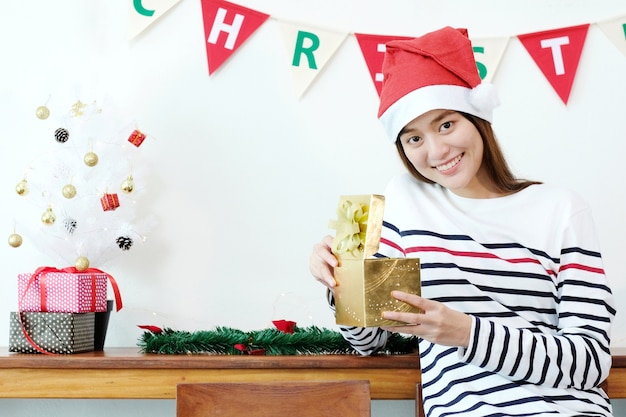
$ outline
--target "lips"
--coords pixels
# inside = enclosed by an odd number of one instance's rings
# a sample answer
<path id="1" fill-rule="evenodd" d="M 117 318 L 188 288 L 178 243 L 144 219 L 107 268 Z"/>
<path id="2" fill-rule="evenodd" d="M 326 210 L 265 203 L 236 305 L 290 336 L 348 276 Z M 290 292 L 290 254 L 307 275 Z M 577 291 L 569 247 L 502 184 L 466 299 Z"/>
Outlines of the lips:
<path id="1" fill-rule="evenodd" d="M 459 163 L 463 156 L 463 154 L 461 154 L 456 157 L 450 161 L 444 164 L 436 166 L 435 168 L 440 172 L 448 171 Z"/>

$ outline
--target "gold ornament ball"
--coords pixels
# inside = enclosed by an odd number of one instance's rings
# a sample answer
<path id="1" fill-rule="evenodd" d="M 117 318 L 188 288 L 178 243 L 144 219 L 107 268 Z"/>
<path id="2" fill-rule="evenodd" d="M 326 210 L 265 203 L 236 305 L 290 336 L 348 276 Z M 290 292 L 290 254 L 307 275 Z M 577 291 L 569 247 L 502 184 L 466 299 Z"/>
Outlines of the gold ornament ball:
<path id="1" fill-rule="evenodd" d="M 77 270 L 81 272 L 87 270 L 89 267 L 90 263 L 87 257 L 81 256 L 80 256 L 76 259 L 75 264 L 75 266 Z"/>
<path id="2" fill-rule="evenodd" d="M 41 217 L 41 221 L 45 224 L 50 225 L 54 224 L 56 220 L 56 216 L 53 212 L 51 207 L 48 207 Z"/>
<path id="3" fill-rule="evenodd" d="M 28 189 L 27 182 L 24 178 L 23 180 L 19 182 L 16 186 L 16 191 L 18 195 L 22 196 L 28 194 Z"/>
<path id="4" fill-rule="evenodd" d="M 20 247 L 23 241 L 22 237 L 18 234 L 16 233 L 14 233 L 9 236 L 8 241 L 9 245 L 14 248 Z"/>
<path id="5" fill-rule="evenodd" d="M 44 120 L 48 118 L 50 114 L 50 113 L 49 109 L 45 106 L 39 106 L 36 110 L 36 115 L 39 119 Z"/>
<path id="6" fill-rule="evenodd" d="M 88 152 L 84 157 L 84 162 L 87 166 L 92 167 L 98 164 L 98 156 L 96 153 L 92 152 Z"/>
<path id="7" fill-rule="evenodd" d="M 128 178 L 121 183 L 121 190 L 126 193 L 131 193 L 134 189 L 135 186 L 134 181 L 132 176 L 129 176 Z"/>
<path id="8" fill-rule="evenodd" d="M 68 184 L 64 186 L 62 190 L 62 194 L 65 198 L 70 199 L 76 196 L 76 188 L 72 184 Z"/>

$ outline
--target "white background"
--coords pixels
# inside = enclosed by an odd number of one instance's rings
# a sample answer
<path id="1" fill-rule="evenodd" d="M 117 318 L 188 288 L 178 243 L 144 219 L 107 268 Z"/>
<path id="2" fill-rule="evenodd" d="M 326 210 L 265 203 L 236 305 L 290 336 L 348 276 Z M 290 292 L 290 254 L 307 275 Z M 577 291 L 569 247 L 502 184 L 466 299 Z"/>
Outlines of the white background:
<path id="1" fill-rule="evenodd" d="M 302 326 L 335 327 L 321 288 L 308 274 L 308 257 L 313 243 L 332 231 L 327 228 L 340 194 L 381 193 L 388 179 L 401 168 L 392 145 L 387 142 L 376 116 L 378 97 L 354 35 L 350 35 L 301 99 L 296 98 L 290 79 L 290 54 L 284 47 L 278 21 L 302 22 L 309 26 L 354 33 L 417 36 L 445 25 L 468 28 L 471 37 L 512 36 L 493 83 L 498 87 L 502 106 L 496 110 L 494 127 L 514 171 L 521 176 L 575 188 L 592 204 L 604 256 L 605 268 L 617 300 L 618 314 L 614 327 L 613 346 L 626 346 L 626 265 L 623 261 L 626 203 L 623 178 L 626 132 L 624 120 L 626 58 L 594 24 L 590 27 L 569 102 L 566 107 L 514 35 L 612 19 L 626 14 L 624 0 L 538 0 L 521 2 L 441 0 L 420 1 L 320 0 L 314 2 L 242 0 L 236 3 L 272 16 L 212 77 L 208 76 L 200 0 L 183 0 L 134 40 L 126 40 L 127 1 L 89 2 L 69 0 L 4 1 L 0 13 L 1 76 L 0 81 L 0 167 L 0 217 L 6 237 L 13 231 L 19 201 L 14 189 L 29 161 L 49 145 L 50 138 L 42 136 L 34 110 L 48 100 L 70 96 L 86 101 L 105 93 L 150 136 L 141 148 L 149 177 L 142 209 L 159 219 L 144 245 L 138 245 L 108 265 L 92 265 L 110 272 L 119 282 L 126 307 L 112 315 L 106 346 L 135 346 L 143 323 L 192 331 L 224 326 L 247 330 L 269 327 L 273 319 L 292 319 Z M 39 251 L 26 237 L 21 248 L 0 245 L 0 344 L 8 345 L 9 312 L 17 308 L 16 275 L 52 263 L 55 257 Z M 85 415 L 92 402 L 2 400 L 0 415 L 32 415 L 45 406 L 49 415 Z M 141 410 L 155 416 L 173 415 L 173 403 L 103 401 L 96 412 L 135 415 Z M 387 416 L 393 406 L 390 401 L 376 410 Z M 414 410 L 400 401 L 400 415 Z"/>

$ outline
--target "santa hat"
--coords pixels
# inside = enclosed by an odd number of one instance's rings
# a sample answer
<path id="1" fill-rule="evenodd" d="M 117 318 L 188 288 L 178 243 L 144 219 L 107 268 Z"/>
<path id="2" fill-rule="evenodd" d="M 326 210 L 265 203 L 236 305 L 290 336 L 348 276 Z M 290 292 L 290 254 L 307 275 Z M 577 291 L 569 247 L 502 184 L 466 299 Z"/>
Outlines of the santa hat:
<path id="1" fill-rule="evenodd" d="M 448 26 L 438 30 L 410 40 L 395 40 L 387 43 L 382 71 L 384 79 L 381 92 L 378 116 L 390 140 L 395 141 L 402 128 L 412 120 L 428 111 L 436 109 L 447 109 L 471 114 L 491 122 L 493 109 L 499 104 L 494 85 L 481 83 L 472 48 L 466 29 L 455 29 Z"/>

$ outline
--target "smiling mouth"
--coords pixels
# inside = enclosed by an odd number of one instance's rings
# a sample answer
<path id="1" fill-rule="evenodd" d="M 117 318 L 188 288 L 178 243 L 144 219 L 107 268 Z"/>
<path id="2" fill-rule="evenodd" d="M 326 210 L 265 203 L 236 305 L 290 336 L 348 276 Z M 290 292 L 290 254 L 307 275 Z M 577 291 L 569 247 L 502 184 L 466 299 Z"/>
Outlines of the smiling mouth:
<path id="1" fill-rule="evenodd" d="M 444 164 L 435 167 L 437 170 L 441 172 L 446 171 L 452 168 L 458 164 L 462 158 L 464 154 L 465 153 L 462 153 L 452 160 Z"/>

